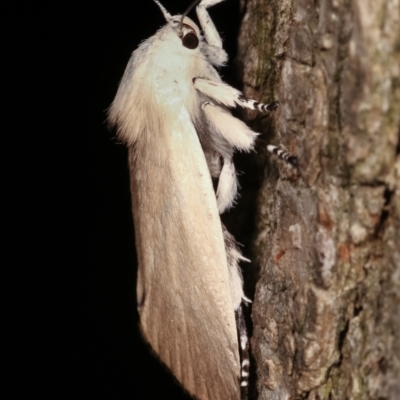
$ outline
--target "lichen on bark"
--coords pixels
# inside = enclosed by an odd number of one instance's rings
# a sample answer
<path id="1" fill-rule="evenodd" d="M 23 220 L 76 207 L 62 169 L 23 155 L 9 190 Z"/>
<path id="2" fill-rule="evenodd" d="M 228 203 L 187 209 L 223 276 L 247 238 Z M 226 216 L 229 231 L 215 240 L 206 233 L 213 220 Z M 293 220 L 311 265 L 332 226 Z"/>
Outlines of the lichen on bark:
<path id="1" fill-rule="evenodd" d="M 247 113 L 249 123 L 261 130 L 273 144 L 278 144 L 300 157 L 300 167 L 296 173 L 260 149 L 255 157 L 262 158 L 265 170 L 257 197 L 256 225 L 252 247 L 252 257 L 260 272 L 257 283 L 252 313 L 254 329 L 251 345 L 256 364 L 258 399 L 400 399 L 400 60 L 400 0 L 241 0 L 245 11 L 239 42 L 238 61 L 241 67 L 245 95 L 264 101 L 280 100 L 280 109 L 271 117 L 256 117 L 255 113 Z"/>

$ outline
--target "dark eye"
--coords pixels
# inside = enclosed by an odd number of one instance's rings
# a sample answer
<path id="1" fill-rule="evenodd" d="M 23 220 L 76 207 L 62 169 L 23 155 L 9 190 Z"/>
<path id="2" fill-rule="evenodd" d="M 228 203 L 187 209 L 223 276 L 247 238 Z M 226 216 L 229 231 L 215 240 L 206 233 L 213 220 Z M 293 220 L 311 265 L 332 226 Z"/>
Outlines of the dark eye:
<path id="1" fill-rule="evenodd" d="M 198 47 L 199 41 L 198 37 L 197 36 L 194 32 L 188 32 L 182 39 L 182 45 L 189 49 L 194 49 Z"/>

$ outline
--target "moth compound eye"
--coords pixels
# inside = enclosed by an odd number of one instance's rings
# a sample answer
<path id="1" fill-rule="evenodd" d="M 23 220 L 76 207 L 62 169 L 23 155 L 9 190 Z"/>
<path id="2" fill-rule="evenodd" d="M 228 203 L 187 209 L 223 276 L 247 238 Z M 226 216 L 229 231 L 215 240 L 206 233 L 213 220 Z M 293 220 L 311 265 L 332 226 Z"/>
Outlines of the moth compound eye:
<path id="1" fill-rule="evenodd" d="M 194 32 L 189 32 L 182 38 L 182 42 L 183 46 L 189 49 L 194 49 L 198 47 L 199 41 L 198 37 L 197 36 Z"/>

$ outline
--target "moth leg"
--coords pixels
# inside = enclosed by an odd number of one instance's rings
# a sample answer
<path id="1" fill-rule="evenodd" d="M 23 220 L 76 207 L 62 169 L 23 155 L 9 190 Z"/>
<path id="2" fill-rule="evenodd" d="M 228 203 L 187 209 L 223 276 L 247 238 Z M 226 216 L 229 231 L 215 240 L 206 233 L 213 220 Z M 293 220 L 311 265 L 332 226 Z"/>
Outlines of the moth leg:
<path id="1" fill-rule="evenodd" d="M 202 0 L 196 8 L 196 12 L 202 29 L 206 40 L 209 45 L 217 47 L 222 49 L 222 41 L 220 36 L 207 10 L 206 9 L 225 0 Z"/>
<path id="2" fill-rule="evenodd" d="M 296 168 L 298 167 L 298 158 L 292 154 L 283 150 L 280 148 L 276 146 L 272 145 L 267 145 L 267 150 L 276 155 L 283 160 L 290 166 Z"/>
<path id="3" fill-rule="evenodd" d="M 235 312 L 236 316 L 237 326 L 238 333 L 240 346 L 241 364 L 241 377 L 240 381 L 241 393 L 241 399 L 247 399 L 248 392 L 249 372 L 250 363 L 249 348 L 249 342 L 247 330 L 244 316 L 243 311 L 243 305 L 241 304 Z"/>
<path id="4" fill-rule="evenodd" d="M 214 134 L 222 136 L 229 144 L 239 150 L 245 151 L 249 151 L 253 149 L 255 140 L 258 135 L 257 133 L 252 131 L 246 124 L 233 116 L 228 112 L 222 108 L 210 102 L 206 102 L 201 106 L 207 119 L 211 130 Z"/>
<path id="5" fill-rule="evenodd" d="M 221 66 L 225 64 L 228 59 L 228 55 L 222 47 L 222 41 L 218 32 L 215 27 L 215 26 L 208 13 L 207 8 L 212 6 L 224 0 L 203 0 L 196 8 L 197 15 L 206 41 L 201 41 L 202 53 L 206 55 L 207 59 L 213 64 L 217 66 Z"/>
<path id="6" fill-rule="evenodd" d="M 248 151 L 253 148 L 255 138 L 257 137 L 257 133 L 253 132 L 246 124 L 234 117 L 228 112 L 220 107 L 216 106 L 210 102 L 204 102 L 202 107 L 211 132 L 216 138 L 221 137 L 223 141 L 227 142 L 232 146 L 240 150 Z M 233 204 L 237 191 L 238 183 L 237 185 L 236 172 L 231 155 L 225 154 L 223 157 L 223 165 L 219 176 L 219 180 L 216 194 L 219 213 L 221 214 Z"/>
<path id="7" fill-rule="evenodd" d="M 219 178 L 218 186 L 216 194 L 218 210 L 220 214 L 221 214 L 230 207 L 233 203 L 237 193 L 237 185 L 236 171 L 232 159 L 224 158 L 224 161 Z"/>
<path id="8" fill-rule="evenodd" d="M 198 91 L 219 103 L 232 108 L 238 106 L 249 109 L 264 112 L 272 111 L 278 108 L 280 102 L 275 102 L 268 104 L 261 103 L 255 100 L 245 98 L 241 92 L 223 82 L 213 81 L 195 76 L 192 80 L 194 86 Z"/>
<path id="9" fill-rule="evenodd" d="M 211 132 L 215 135 L 220 135 L 232 146 L 239 150 L 245 151 L 249 151 L 253 148 L 255 140 L 258 134 L 252 131 L 245 123 L 234 117 L 227 111 L 222 108 L 217 106 L 210 102 L 206 102 L 201 105 L 209 125 Z"/>

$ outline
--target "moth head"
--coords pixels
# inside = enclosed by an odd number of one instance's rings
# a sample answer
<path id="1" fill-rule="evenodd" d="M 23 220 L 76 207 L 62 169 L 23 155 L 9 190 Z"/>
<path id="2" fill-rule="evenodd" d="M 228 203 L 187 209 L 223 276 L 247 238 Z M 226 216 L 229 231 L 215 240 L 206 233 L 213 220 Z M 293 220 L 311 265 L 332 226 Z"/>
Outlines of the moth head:
<path id="1" fill-rule="evenodd" d="M 190 19 L 186 16 L 182 21 L 181 16 L 174 16 L 171 21 L 172 25 L 178 36 L 181 40 L 183 46 L 189 49 L 195 49 L 198 47 L 200 40 L 200 33 L 199 29 L 195 23 Z"/>
<path id="2" fill-rule="evenodd" d="M 155 2 L 160 8 L 166 20 L 172 27 L 177 34 L 181 40 L 183 46 L 189 49 L 195 49 L 198 47 L 200 40 L 200 31 L 198 27 L 190 18 L 186 17 L 186 15 L 198 2 L 198 0 L 194 1 L 185 12 L 183 15 L 172 16 L 162 5 L 158 0 L 154 0 Z"/>

